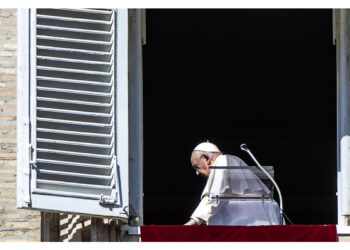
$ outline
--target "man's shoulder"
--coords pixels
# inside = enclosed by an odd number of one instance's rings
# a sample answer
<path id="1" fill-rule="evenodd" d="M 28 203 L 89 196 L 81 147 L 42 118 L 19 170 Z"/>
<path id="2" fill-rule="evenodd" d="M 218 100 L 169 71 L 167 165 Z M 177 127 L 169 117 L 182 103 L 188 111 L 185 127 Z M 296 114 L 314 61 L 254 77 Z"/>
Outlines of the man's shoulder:
<path id="1" fill-rule="evenodd" d="M 232 165 L 239 166 L 247 166 L 247 164 L 240 158 L 234 155 L 226 154 L 227 155 L 223 155 L 227 157 L 227 161 L 229 165 L 234 164 Z"/>

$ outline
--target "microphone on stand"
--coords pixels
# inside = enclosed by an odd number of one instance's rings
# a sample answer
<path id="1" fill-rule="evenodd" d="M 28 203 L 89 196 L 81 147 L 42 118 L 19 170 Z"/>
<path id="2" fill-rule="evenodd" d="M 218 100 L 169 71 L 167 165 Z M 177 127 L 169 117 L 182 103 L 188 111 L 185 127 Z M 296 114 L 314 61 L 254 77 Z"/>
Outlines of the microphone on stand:
<path id="1" fill-rule="evenodd" d="M 241 150 L 246 151 L 257 165 L 260 169 L 260 170 L 264 172 L 270 180 L 271 180 L 277 191 L 279 196 L 280 206 L 280 224 L 283 225 L 283 204 L 282 195 L 278 186 L 274 179 L 271 176 L 259 163 L 251 152 L 248 148 L 246 144 L 244 144 L 244 143 L 240 145 Z"/>

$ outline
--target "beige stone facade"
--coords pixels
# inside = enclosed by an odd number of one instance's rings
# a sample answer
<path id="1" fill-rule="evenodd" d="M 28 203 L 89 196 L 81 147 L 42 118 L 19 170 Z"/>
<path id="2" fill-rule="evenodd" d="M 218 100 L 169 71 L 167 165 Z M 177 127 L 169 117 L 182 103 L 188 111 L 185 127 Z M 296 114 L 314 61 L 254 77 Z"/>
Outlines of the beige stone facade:
<path id="1" fill-rule="evenodd" d="M 40 212 L 20 209 L 16 209 L 16 46 L 17 42 L 16 35 L 17 13 L 16 9 L 0 9 L 0 241 L 40 241 Z"/>

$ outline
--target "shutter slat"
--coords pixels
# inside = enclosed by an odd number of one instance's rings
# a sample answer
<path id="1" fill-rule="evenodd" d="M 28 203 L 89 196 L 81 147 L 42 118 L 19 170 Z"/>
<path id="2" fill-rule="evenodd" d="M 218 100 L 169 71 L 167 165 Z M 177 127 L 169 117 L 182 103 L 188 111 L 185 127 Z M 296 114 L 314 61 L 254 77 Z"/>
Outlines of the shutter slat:
<path id="1" fill-rule="evenodd" d="M 107 135 L 105 134 L 92 133 L 82 132 L 71 131 L 59 130 L 46 129 L 38 128 L 38 132 L 56 133 L 59 133 L 60 135 L 64 134 L 72 136 L 76 135 L 79 136 L 92 137 L 96 138 L 100 138 L 111 139 L 112 138 L 112 134 Z"/>
<path id="2" fill-rule="evenodd" d="M 87 125 L 79 121 L 73 124 L 73 121 L 63 120 L 51 119 L 41 118 L 38 121 L 37 127 L 41 129 L 49 129 L 59 131 L 68 131 L 87 132 L 99 134 L 104 134 L 109 135 L 111 132 L 112 126 L 108 124 L 107 125 L 103 124 L 99 124 L 103 126 L 99 126 L 89 124 Z M 67 123 L 63 122 L 62 121 L 67 121 L 65 122 Z"/>
<path id="3" fill-rule="evenodd" d="M 97 104 L 105 104 L 110 105 L 113 100 L 112 96 L 113 97 L 112 93 L 110 94 L 101 93 L 97 92 L 92 92 L 96 94 L 95 95 L 90 92 L 89 92 L 78 90 L 57 89 L 51 88 L 40 88 L 40 90 L 38 86 L 38 96 L 44 98 L 53 98 L 57 99 L 68 100 L 89 103 L 92 105 Z"/>
<path id="4" fill-rule="evenodd" d="M 67 110 L 75 110 L 84 111 L 88 112 L 88 111 L 92 112 L 109 114 L 110 113 L 112 108 L 111 104 L 103 103 L 93 103 L 80 101 L 76 101 L 64 99 L 60 99 L 46 98 L 38 97 L 37 100 L 37 106 L 43 108 L 49 108 L 54 109 L 52 108 Z"/>
<path id="5" fill-rule="evenodd" d="M 61 109 L 54 108 L 56 109 L 50 108 L 38 107 L 37 110 L 43 112 L 44 114 L 45 110 L 47 112 L 62 113 L 72 115 L 80 116 L 99 117 L 102 119 L 106 119 L 105 118 L 109 119 L 114 115 L 110 113 L 94 112 L 88 112 L 80 110 L 79 111 L 75 110 Z"/>
<path id="6" fill-rule="evenodd" d="M 42 35 L 37 35 L 38 43 L 40 46 L 40 40 L 48 40 L 55 41 L 59 42 L 59 41 L 71 43 L 79 43 L 78 45 L 86 44 L 91 46 L 102 45 L 108 46 L 110 47 L 112 45 L 113 41 L 105 41 L 91 40 L 81 39 L 62 37 L 58 37 Z"/>
<path id="7" fill-rule="evenodd" d="M 92 21 L 84 19 L 77 19 L 73 20 L 72 18 L 63 18 L 59 17 L 49 16 L 40 15 L 40 17 L 38 16 L 37 22 L 38 24 L 43 26 L 64 27 L 73 29 L 88 30 L 104 31 L 107 32 L 111 31 L 112 27 L 111 22 L 100 21 L 94 20 Z"/>
<path id="8" fill-rule="evenodd" d="M 109 186 L 112 181 L 113 176 L 104 176 L 94 175 L 75 173 L 69 173 L 56 171 L 48 170 L 41 170 L 38 174 L 38 179 L 44 180 L 57 181 L 68 181 L 74 183 L 88 184 L 97 185 Z"/>
<path id="9" fill-rule="evenodd" d="M 100 20 L 107 21 L 111 20 L 112 16 L 112 11 L 102 11 L 83 9 L 38 9 L 37 12 L 39 14 L 44 14 L 49 15 L 66 17 L 77 18 L 82 19 L 80 18 L 95 20 Z"/>
<path id="10" fill-rule="evenodd" d="M 80 106 L 83 110 L 84 106 L 96 106 L 102 108 L 110 108 L 112 104 L 110 103 L 99 103 L 93 102 L 95 103 L 88 102 L 71 100 L 67 99 L 45 98 L 47 97 L 38 97 L 37 100 L 43 102 L 56 103 L 56 105 L 60 105 L 62 103 L 74 105 L 80 105 Z M 39 104 L 38 106 L 40 106 Z"/>
<path id="11" fill-rule="evenodd" d="M 43 174 L 54 175 L 67 176 L 74 177 L 89 178 L 102 180 L 109 181 L 111 180 L 112 176 L 105 176 L 89 174 L 82 173 L 78 173 L 68 172 L 70 173 L 65 172 L 50 170 L 40 170 L 40 173 Z M 105 186 L 110 184 L 103 184 Z"/>
<path id="12" fill-rule="evenodd" d="M 97 107 L 95 108 L 111 108 L 113 104 L 109 103 L 93 103 L 89 102 L 79 101 L 64 99 L 59 99 L 42 97 L 38 97 L 37 100 L 43 103 L 45 102 L 50 103 L 57 105 L 59 105 L 55 107 L 58 107 L 63 104 L 76 105 L 80 105 L 78 106 L 82 109 L 84 109 L 84 107 L 88 107 L 88 111 L 89 110 L 95 106 Z M 40 106 L 40 104 L 37 105 Z"/>
<path id="13" fill-rule="evenodd" d="M 39 147 L 45 149 L 49 149 L 63 151 L 79 152 L 84 153 L 95 154 L 106 155 L 110 155 L 111 153 L 111 147 L 110 145 L 106 145 L 87 143 L 78 143 L 70 142 L 59 140 L 37 139 L 38 148 Z"/>
<path id="14" fill-rule="evenodd" d="M 37 163 L 39 169 L 43 169 L 57 171 L 63 171 L 69 173 L 82 173 L 98 175 L 107 175 L 109 176 L 112 170 L 111 166 L 102 165 L 87 163 L 82 164 L 82 163 L 63 161 L 52 160 L 42 159 L 38 159 Z"/>
<path id="15" fill-rule="evenodd" d="M 75 59 L 65 58 L 50 56 L 42 56 L 38 55 L 37 57 L 38 59 L 43 61 L 47 63 L 49 61 L 54 61 L 70 63 L 74 63 L 78 64 L 79 63 L 86 64 L 90 65 L 91 64 L 96 65 L 107 66 L 105 67 L 111 66 L 111 62 L 110 61 L 106 62 L 101 61 L 83 60 Z"/>
<path id="16" fill-rule="evenodd" d="M 65 79 L 56 78 L 42 77 L 38 77 L 37 84 L 38 87 L 48 88 L 72 90 L 77 90 L 90 92 L 101 93 L 110 93 L 112 89 L 111 85 L 107 83 L 101 83 L 85 81 L 81 81 Z"/>
<path id="17" fill-rule="evenodd" d="M 100 159 L 108 161 L 111 160 L 112 156 L 110 154 L 108 155 L 103 155 L 90 153 L 86 153 L 70 151 L 67 147 L 66 150 L 52 150 L 44 148 L 40 148 L 39 150 L 38 148 L 38 152 L 45 154 L 49 154 L 66 155 L 76 156 L 80 158 L 83 157 L 89 158 L 89 159 L 93 158 Z M 101 164 L 104 165 L 108 165 L 111 163 L 106 163 L 108 164 Z M 38 158 L 40 158 L 39 156 Z"/>
<path id="18" fill-rule="evenodd" d="M 106 14 L 108 15 L 112 14 L 112 11 L 108 10 L 91 9 L 82 9 L 84 8 L 78 9 L 62 8 L 62 10 L 75 11 L 83 12 L 88 13 L 102 14 Z"/>
<path id="19" fill-rule="evenodd" d="M 37 73 L 41 76 L 53 77 L 60 78 L 78 80 L 91 80 L 99 82 L 108 83 L 112 80 L 112 76 L 113 72 L 111 72 L 111 74 L 95 71 L 95 72 L 91 71 L 75 70 L 62 69 L 58 68 L 48 67 L 38 66 L 37 71 Z"/>
<path id="20" fill-rule="evenodd" d="M 74 121 L 64 120 L 45 118 L 38 118 L 37 120 L 39 129 L 40 128 L 56 129 L 86 132 L 93 132 L 97 133 L 110 134 L 111 128 L 112 128 L 112 124 L 108 124 L 96 123 L 88 122 Z"/>
<path id="21" fill-rule="evenodd" d="M 45 28 L 38 27 L 37 32 L 38 36 L 45 36 L 57 38 L 77 39 L 82 40 L 91 41 L 95 42 L 96 41 L 110 42 L 113 37 L 113 33 L 111 32 L 107 32 L 101 31 L 101 32 L 90 30 L 67 29 L 66 29 L 59 27 L 49 26 L 45 26 Z"/>
<path id="22" fill-rule="evenodd" d="M 54 119 L 58 119 L 70 121 L 74 121 L 89 122 L 105 124 L 110 124 L 112 121 L 113 116 L 109 117 L 98 116 L 96 115 L 92 116 L 86 115 L 77 115 L 79 114 L 73 115 L 72 113 L 64 112 L 60 112 L 58 109 L 56 112 L 46 111 L 38 111 L 38 115 L 41 117 Z"/>
<path id="23" fill-rule="evenodd" d="M 93 30 L 77 28 L 74 28 L 62 26 L 57 26 L 55 22 L 51 23 L 56 26 L 48 25 L 42 25 L 38 24 L 37 27 L 38 29 L 43 30 L 53 30 L 56 32 L 65 31 L 70 32 L 81 33 L 84 35 L 88 34 L 92 34 L 96 35 L 95 39 L 101 39 L 101 36 L 106 36 L 110 37 L 114 32 L 113 29 L 107 31 L 99 30 Z"/>
<path id="24" fill-rule="evenodd" d="M 67 39 L 65 38 L 59 39 L 52 37 L 44 36 L 42 36 L 38 38 L 37 43 L 39 46 L 44 46 L 61 48 L 72 49 L 76 49 L 85 51 L 88 50 L 92 52 L 104 52 L 108 53 L 111 52 L 111 44 L 105 42 L 91 41 L 85 40 L 71 39 Z"/>
<path id="25" fill-rule="evenodd" d="M 46 66 L 37 66 L 37 69 L 42 70 L 55 71 L 57 72 L 58 70 L 61 74 L 68 73 L 77 73 L 91 75 L 99 75 L 107 77 L 109 77 L 111 76 L 113 72 L 104 72 L 88 70 L 82 70 L 76 69 L 62 68 Z"/>
<path id="26" fill-rule="evenodd" d="M 59 181 L 39 180 L 37 180 L 37 188 L 40 189 L 56 190 L 70 192 L 83 193 L 90 194 L 94 194 L 98 195 L 103 194 L 108 195 L 110 194 L 112 189 L 110 187 L 98 185 L 85 184 L 75 183 L 71 183 Z"/>
<path id="27" fill-rule="evenodd" d="M 114 93 L 106 92 L 105 93 L 88 91 L 69 89 L 60 89 L 52 87 L 37 87 L 38 90 L 43 91 L 51 91 L 63 93 L 77 94 L 84 95 L 88 95 L 102 97 L 107 97 L 111 98 L 113 94 Z"/>
<path id="28" fill-rule="evenodd" d="M 81 61 L 77 60 L 75 61 L 71 59 L 66 60 L 61 58 L 56 58 L 58 59 L 46 57 L 45 58 L 38 56 L 37 59 L 38 57 L 37 65 L 39 66 L 48 67 L 52 68 L 49 70 L 54 70 L 57 68 L 64 69 L 68 69 L 68 72 L 76 72 L 81 73 L 81 70 L 87 70 L 87 71 L 96 73 L 97 72 L 107 73 L 111 74 L 111 67 L 110 63 L 101 62 L 85 61 Z"/>
<path id="29" fill-rule="evenodd" d="M 99 41 L 87 40 L 78 39 L 66 38 L 43 36 L 39 35 L 38 37 L 37 35 L 37 44 L 40 46 L 45 46 L 56 47 L 67 48 L 83 50 L 87 50 L 99 52 L 111 52 L 111 48 L 113 44 L 114 41 L 108 42 Z"/>
<path id="30" fill-rule="evenodd" d="M 101 144 L 110 144 L 112 139 L 113 134 L 110 136 L 102 134 L 92 133 L 80 132 L 64 130 L 59 130 L 47 129 L 39 128 L 37 129 L 38 133 L 38 138 L 49 139 L 55 139 L 59 138 L 61 140 L 75 141 L 82 142 Z"/>
<path id="31" fill-rule="evenodd" d="M 99 200 L 100 198 L 100 194 L 98 195 L 94 195 L 92 194 L 67 192 L 54 190 L 44 189 L 43 189 L 38 188 L 33 191 L 33 194 L 46 195 L 59 196 L 71 198 L 88 199 L 95 200 Z"/>
<path id="32" fill-rule="evenodd" d="M 63 110 L 44 108 L 37 108 L 38 112 L 37 112 L 40 117 L 49 118 L 68 120 L 87 122 L 93 122 L 98 123 L 109 124 L 112 120 L 113 116 L 114 117 L 112 113 L 111 114 L 97 113 L 93 113 L 77 111 Z"/>
<path id="33" fill-rule="evenodd" d="M 68 79 L 51 77 L 39 76 L 37 77 L 38 83 L 47 82 L 49 82 L 53 84 L 49 86 L 54 86 L 54 84 L 59 84 L 59 85 L 64 84 L 73 84 L 71 85 L 78 84 L 87 85 L 99 87 L 103 88 L 104 87 L 111 87 L 113 82 L 109 83 L 99 82 L 95 81 L 91 81 L 85 80 L 86 81 L 80 80 Z M 97 92 L 99 91 L 95 91 L 93 92 Z"/>
<path id="34" fill-rule="evenodd" d="M 41 45 L 37 46 L 37 54 L 40 56 L 49 56 L 63 58 L 78 58 L 82 60 L 98 61 L 105 62 L 110 62 L 112 57 L 112 53 L 110 52 L 87 50 L 68 48 L 53 47 L 47 46 L 39 46 Z"/>
<path id="35" fill-rule="evenodd" d="M 65 161 L 83 163 L 88 163 L 102 165 L 110 165 L 112 161 L 112 157 L 110 157 L 102 155 L 83 153 L 77 152 L 72 152 L 55 150 L 43 149 L 38 149 L 37 156 L 38 159 L 49 159 L 61 161 Z"/>
<path id="36" fill-rule="evenodd" d="M 68 145 L 68 146 L 70 145 L 81 146 L 95 148 L 106 149 L 110 150 L 111 148 L 111 146 L 109 145 L 98 144 L 92 143 L 87 143 L 79 142 L 69 141 L 55 140 L 51 140 L 39 138 L 39 139 L 36 140 L 39 142 L 48 143 L 52 144 L 56 143 Z"/>
<path id="37" fill-rule="evenodd" d="M 112 22 L 112 20 L 110 21 L 94 20 L 90 19 L 76 18 L 67 17 L 57 16 L 48 15 L 38 14 L 37 17 L 39 19 L 47 19 L 51 21 L 51 23 L 53 19 L 55 23 L 61 21 L 65 21 L 65 23 L 63 24 L 71 23 L 76 25 L 80 23 L 83 23 L 84 25 L 91 24 L 99 24 L 107 26 L 111 26 Z"/>

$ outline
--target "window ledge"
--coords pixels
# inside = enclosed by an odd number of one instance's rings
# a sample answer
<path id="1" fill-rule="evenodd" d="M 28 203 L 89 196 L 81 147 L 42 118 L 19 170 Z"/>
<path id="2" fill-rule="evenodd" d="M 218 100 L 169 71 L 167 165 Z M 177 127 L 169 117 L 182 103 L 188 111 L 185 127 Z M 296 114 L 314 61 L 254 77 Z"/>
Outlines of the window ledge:
<path id="1" fill-rule="evenodd" d="M 350 237 L 350 226 L 342 226 L 338 225 L 336 226 L 337 228 L 337 234 L 340 235 L 349 235 Z"/>

